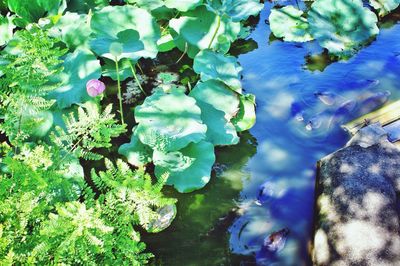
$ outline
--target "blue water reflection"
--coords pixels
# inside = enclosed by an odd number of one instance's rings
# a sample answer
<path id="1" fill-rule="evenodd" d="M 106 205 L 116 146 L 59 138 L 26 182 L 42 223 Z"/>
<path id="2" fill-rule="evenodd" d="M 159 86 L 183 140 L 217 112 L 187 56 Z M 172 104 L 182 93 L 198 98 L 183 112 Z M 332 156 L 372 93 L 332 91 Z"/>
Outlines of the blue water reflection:
<path id="1" fill-rule="evenodd" d="M 268 265 L 305 265 L 309 263 L 307 256 L 313 219 L 315 168 L 317 160 L 339 148 L 347 141 L 348 137 L 340 128 L 340 124 L 370 110 L 387 100 L 392 101 L 400 98 L 400 24 L 382 30 L 374 42 L 348 61 L 335 62 L 326 67 L 323 72 L 306 70 L 305 64 L 307 55 L 321 53 L 322 49 L 314 42 L 302 44 L 273 41 L 269 43 L 269 26 L 263 22 L 269 17 L 269 5 L 261 15 L 260 23 L 250 37 L 258 43 L 258 49 L 238 57 L 244 69 L 243 82 L 245 90 L 257 96 L 257 122 L 251 133 L 258 141 L 257 154 L 252 157 L 246 168 L 251 177 L 244 181 L 238 205 L 242 208 L 244 215 L 237 219 L 230 228 L 230 247 L 234 253 L 245 254 L 254 254 L 269 234 L 286 227 L 290 230 L 285 248 L 274 257 L 269 258 Z M 260 189 L 265 191 L 260 202 Z"/>

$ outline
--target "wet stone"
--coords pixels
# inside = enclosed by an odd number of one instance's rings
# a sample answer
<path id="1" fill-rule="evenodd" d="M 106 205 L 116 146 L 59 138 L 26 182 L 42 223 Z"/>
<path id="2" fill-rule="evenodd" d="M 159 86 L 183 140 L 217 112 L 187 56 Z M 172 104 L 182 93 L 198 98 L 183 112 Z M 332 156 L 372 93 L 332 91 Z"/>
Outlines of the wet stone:
<path id="1" fill-rule="evenodd" d="M 400 190 L 400 150 L 393 144 L 388 141 L 385 133 L 381 127 L 375 124 L 367 127 L 362 130 L 342 149 L 322 159 L 319 163 L 319 171 L 317 179 L 317 211 L 313 250 L 312 254 L 314 265 L 400 265 L 400 235 L 398 197 Z"/>

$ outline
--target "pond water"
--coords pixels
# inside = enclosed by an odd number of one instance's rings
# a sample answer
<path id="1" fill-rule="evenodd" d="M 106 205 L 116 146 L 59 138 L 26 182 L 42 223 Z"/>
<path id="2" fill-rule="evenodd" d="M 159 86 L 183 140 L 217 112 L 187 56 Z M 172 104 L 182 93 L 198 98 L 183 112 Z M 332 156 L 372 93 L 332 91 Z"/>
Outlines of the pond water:
<path id="1" fill-rule="evenodd" d="M 258 48 L 238 56 L 243 69 L 243 86 L 247 92 L 255 94 L 257 98 L 257 123 L 250 131 L 241 135 L 241 142 L 236 146 L 218 149 L 212 180 L 205 189 L 187 194 L 168 193 L 178 198 L 178 214 L 172 225 L 164 232 L 154 235 L 143 235 L 143 239 L 156 257 L 153 265 L 255 265 L 254 253 L 258 250 L 266 237 L 273 232 L 287 227 L 290 231 L 284 248 L 274 256 L 265 257 L 264 265 L 309 265 L 308 249 L 312 232 L 315 176 L 316 163 L 319 159 L 341 147 L 348 140 L 348 136 L 339 125 L 371 110 L 387 100 L 392 101 L 400 98 L 400 25 L 396 20 L 396 14 L 382 24 L 380 33 L 374 41 L 349 60 L 329 63 L 325 55 L 311 56 L 320 54 L 324 51 L 314 42 L 302 44 L 294 43 L 285 43 L 270 37 L 269 27 L 265 22 L 269 15 L 271 4 L 267 4 L 257 25 L 245 44 L 250 47 L 257 43 Z"/>

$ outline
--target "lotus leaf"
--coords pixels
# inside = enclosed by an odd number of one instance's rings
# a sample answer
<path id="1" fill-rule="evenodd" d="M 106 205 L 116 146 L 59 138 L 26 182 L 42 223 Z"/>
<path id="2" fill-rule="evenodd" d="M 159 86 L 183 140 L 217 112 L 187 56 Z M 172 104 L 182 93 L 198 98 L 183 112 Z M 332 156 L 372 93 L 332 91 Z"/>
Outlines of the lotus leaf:
<path id="1" fill-rule="evenodd" d="M 377 18 L 375 14 L 367 8 L 363 7 L 362 0 L 339 0 L 335 1 L 327 0 L 317 0 L 312 5 L 308 15 L 308 19 L 310 26 L 310 31 L 312 35 L 319 43 L 323 47 L 328 49 L 330 53 L 344 57 L 349 57 L 363 45 L 379 32 L 377 25 Z"/>
<path id="2" fill-rule="evenodd" d="M 179 18 L 170 20 L 171 34 L 174 38 L 177 47 L 182 51 L 187 51 L 189 57 L 194 58 L 199 51 L 209 48 L 226 53 L 229 49 L 231 43 L 236 40 L 241 28 L 240 22 L 233 22 L 227 17 L 219 18 L 216 14 L 209 10 L 204 6 L 200 6 L 193 10 L 189 11 Z M 216 38 L 213 40 L 214 32 Z M 220 24 L 218 22 L 220 18 Z"/>
<path id="3" fill-rule="evenodd" d="M 239 141 L 235 127 L 230 121 L 226 119 L 225 114 L 223 111 L 218 110 L 211 105 L 200 100 L 197 104 L 201 110 L 201 116 L 203 123 L 207 125 L 206 140 L 210 142 L 215 146 L 230 145 L 236 145 Z"/>
<path id="4" fill-rule="evenodd" d="M 13 31 L 16 26 L 12 23 L 13 17 L 8 16 L 4 17 L 0 15 L 0 46 L 2 46 L 6 44 L 11 39 L 13 35 Z"/>
<path id="5" fill-rule="evenodd" d="M 82 13 L 86 14 L 90 11 L 88 10 L 93 10 L 97 8 L 101 8 L 106 6 L 109 5 L 109 1 L 107 0 L 84 0 L 86 1 L 78 0 L 69 0 L 68 3 L 68 10 L 74 12 Z"/>
<path id="6" fill-rule="evenodd" d="M 229 86 L 234 90 L 240 92 L 241 88 L 240 74 L 242 70 L 242 68 L 235 57 L 221 54 L 208 49 L 206 49 L 198 53 L 194 59 L 194 63 L 193 68 L 196 73 L 200 74 L 202 82 L 213 79 L 219 80 L 223 82 Z"/>
<path id="7" fill-rule="evenodd" d="M 137 63 L 129 59 L 124 58 L 124 59 L 119 60 L 119 76 L 121 81 L 122 81 L 130 77 L 134 77 L 131 69 L 131 65 L 133 66 Z M 117 77 L 116 66 L 114 61 L 108 59 L 104 59 L 105 64 L 103 65 L 102 66 L 103 74 L 101 75 L 108 77 L 109 77 L 116 81 Z"/>
<path id="8" fill-rule="evenodd" d="M 142 57 L 147 58 L 155 58 L 158 52 L 157 46 L 157 42 L 160 38 L 160 30 L 155 20 L 147 10 L 127 5 L 123 6 L 108 6 L 100 10 L 93 13 L 93 17 L 91 19 L 90 25 L 97 38 L 109 39 L 114 38 L 118 38 L 118 33 L 127 30 L 134 30 L 139 33 L 140 39 L 144 46 L 144 49 L 133 53 L 132 59 L 136 60 Z M 130 35 L 125 35 L 125 37 L 130 37 Z M 130 46 L 127 42 L 126 45 Z"/>
<path id="9" fill-rule="evenodd" d="M 176 46 L 173 39 L 172 35 L 168 33 L 168 34 L 162 36 L 157 42 L 157 44 L 159 52 L 166 52 L 171 50 L 176 47 Z"/>
<path id="10" fill-rule="evenodd" d="M 204 139 L 207 128 L 201 121 L 201 110 L 196 104 L 195 99 L 186 95 L 181 90 L 172 90 L 170 93 L 166 93 L 161 90 L 157 90 L 154 94 L 146 98 L 143 104 L 135 108 L 135 119 L 139 124 L 136 130 L 138 136 L 141 142 L 155 149 L 162 151 L 178 151 L 192 142 L 196 143 Z"/>
<path id="11" fill-rule="evenodd" d="M 255 96 L 251 94 L 246 94 L 248 95 L 241 95 L 240 98 L 240 109 L 236 117 L 233 118 L 232 121 L 235 126 L 237 131 L 241 132 L 250 129 L 254 125 L 256 121 L 255 106 Z"/>
<path id="12" fill-rule="evenodd" d="M 20 17 L 21 17 L 24 23 L 28 22 L 37 22 L 41 18 L 46 15 L 57 14 L 62 1 L 60 0 L 51 0 L 53 1 L 45 0 L 32 0 L 28 1 L 24 0 L 8 0 L 7 3 L 10 10 L 15 13 Z"/>
<path id="13" fill-rule="evenodd" d="M 151 148 L 141 143 L 136 133 L 136 128 L 133 128 L 133 134 L 132 134 L 130 143 L 127 143 L 120 146 L 118 152 L 119 154 L 124 155 L 129 163 L 135 166 L 142 166 L 152 161 L 152 154 L 153 152 Z"/>
<path id="14" fill-rule="evenodd" d="M 264 5 L 258 0 L 212 0 L 208 2 L 208 8 L 213 11 L 222 16 L 226 15 L 230 17 L 233 22 L 239 22 L 243 20 L 247 20 L 251 16 L 255 16 L 259 14 L 259 12 L 263 9 Z"/>
<path id="15" fill-rule="evenodd" d="M 239 99 L 238 94 L 233 91 L 223 83 L 216 80 L 209 80 L 205 82 L 199 82 L 195 87 L 189 94 L 191 97 L 195 98 L 197 102 L 204 102 L 210 105 L 214 108 L 218 110 L 224 112 L 225 119 L 230 120 L 238 112 L 239 108 Z"/>
<path id="16" fill-rule="evenodd" d="M 186 147 L 179 151 L 169 152 L 154 151 L 153 158 L 155 166 L 155 175 L 159 178 L 166 173 L 170 176 L 167 181 L 167 184 L 175 187 L 179 192 L 186 193 L 202 188 L 210 181 L 211 169 L 215 161 L 214 148 L 213 144 L 205 141 L 202 141 L 197 143 L 191 143 Z"/>
<path id="17" fill-rule="evenodd" d="M 101 68 L 100 63 L 96 58 L 89 50 L 82 48 L 77 48 L 74 53 L 68 54 L 64 61 L 64 70 L 55 76 L 52 81 L 56 83 L 61 83 L 60 87 L 51 93 L 49 97 L 56 99 L 59 107 L 64 108 L 68 107 L 75 103 L 79 103 L 84 102 L 90 99 L 90 97 L 87 93 L 86 86 L 87 81 L 100 78 L 101 74 Z"/>
<path id="18" fill-rule="evenodd" d="M 81 14 L 66 12 L 68 13 L 64 14 L 50 30 L 50 34 L 51 36 L 59 38 L 72 50 L 80 46 L 86 46 L 90 36 L 91 32 L 90 27 L 88 23 L 88 18 L 86 14 Z"/>
<path id="19" fill-rule="evenodd" d="M 161 7 L 165 4 L 164 3 L 162 0 L 127 0 L 127 3 L 132 4 L 136 4 L 141 8 L 145 9 L 149 11 L 151 11 Z"/>
<path id="20" fill-rule="evenodd" d="M 391 12 L 393 10 L 397 8 L 400 4 L 400 0 L 371 0 L 369 1 L 373 8 L 377 10 L 379 15 L 380 16 L 384 16 Z"/>
<path id="21" fill-rule="evenodd" d="M 164 0 L 165 6 L 169 8 L 174 8 L 178 10 L 178 11 L 185 12 L 189 10 L 191 10 L 197 7 L 202 4 L 203 0 L 182 0 L 178 1 L 174 0 Z"/>
<path id="22" fill-rule="evenodd" d="M 290 5 L 277 9 L 272 9 L 269 18 L 270 27 L 273 34 L 278 38 L 282 38 L 286 41 L 303 42 L 309 41 L 314 39 L 309 32 L 309 25 L 306 18 L 303 16 L 304 12 Z"/>
<path id="23" fill-rule="evenodd" d="M 140 38 L 139 33 L 135 30 L 125 30 L 118 33 L 116 37 L 104 36 L 100 36 L 90 41 L 90 46 L 93 51 L 98 55 L 109 59 L 114 61 L 118 61 L 123 58 L 127 58 L 138 59 L 136 56 L 138 51 L 142 51 L 144 47 L 142 42 L 138 39 Z M 118 49 L 114 48 L 118 46 Z"/>

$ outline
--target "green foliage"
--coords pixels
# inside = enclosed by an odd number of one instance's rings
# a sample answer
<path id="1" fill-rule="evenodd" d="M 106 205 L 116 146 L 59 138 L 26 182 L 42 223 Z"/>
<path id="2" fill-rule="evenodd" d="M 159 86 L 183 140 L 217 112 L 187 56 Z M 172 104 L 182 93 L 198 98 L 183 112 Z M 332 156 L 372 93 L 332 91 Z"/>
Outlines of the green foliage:
<path id="1" fill-rule="evenodd" d="M 128 162 L 133 165 L 138 166 L 143 166 L 151 162 L 153 153 L 152 149 L 148 146 L 143 144 L 139 139 L 137 135 L 136 127 L 132 129 L 133 133 L 132 134 L 130 143 L 127 143 L 120 146 L 118 151 L 121 155 L 125 156 Z"/>
<path id="2" fill-rule="evenodd" d="M 384 16 L 388 14 L 395 9 L 400 5 L 400 0 L 371 0 L 369 1 L 375 10 L 376 9 L 378 12 L 379 16 Z"/>
<path id="3" fill-rule="evenodd" d="M 236 116 L 231 120 L 235 127 L 238 132 L 242 132 L 243 131 L 248 130 L 253 127 L 256 122 L 256 117 L 255 108 L 256 104 L 255 100 L 255 96 L 251 94 L 247 94 L 245 95 L 241 95 L 240 98 L 240 103 L 239 107 L 240 107 L 239 111 Z"/>
<path id="4" fill-rule="evenodd" d="M 78 108 L 77 115 L 71 112 L 64 119 L 66 130 L 64 130 L 58 126 L 56 128 L 56 132 L 52 133 L 51 138 L 54 143 L 59 147 L 62 147 L 67 154 L 73 154 L 79 158 L 83 158 L 87 160 L 100 160 L 103 156 L 92 151 L 97 148 L 107 148 L 111 147 L 111 138 L 116 137 L 125 132 L 125 125 L 117 125 L 114 114 L 112 114 L 112 105 L 108 105 L 101 114 L 98 105 L 92 102 L 87 102 Z"/>
<path id="5" fill-rule="evenodd" d="M 7 0 L 8 6 L 9 9 L 20 17 L 20 24 L 23 25 L 32 22 L 36 22 L 47 14 L 47 15 L 51 14 L 54 15 L 58 14 L 59 9 L 62 2 L 62 0 L 32 0 L 28 1 L 24 0 Z"/>
<path id="6" fill-rule="evenodd" d="M 13 31 L 15 27 L 14 23 L 12 22 L 13 18 L 12 16 L 8 16 L 4 17 L 5 16 L 0 15 L 0 46 L 2 46 L 6 44 L 12 37 L 13 35 Z"/>

